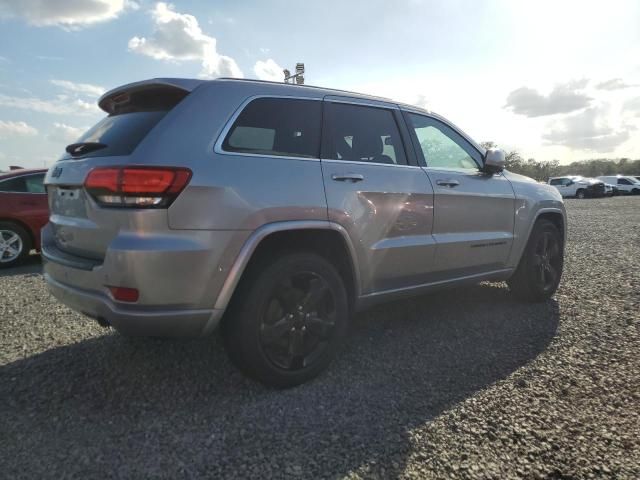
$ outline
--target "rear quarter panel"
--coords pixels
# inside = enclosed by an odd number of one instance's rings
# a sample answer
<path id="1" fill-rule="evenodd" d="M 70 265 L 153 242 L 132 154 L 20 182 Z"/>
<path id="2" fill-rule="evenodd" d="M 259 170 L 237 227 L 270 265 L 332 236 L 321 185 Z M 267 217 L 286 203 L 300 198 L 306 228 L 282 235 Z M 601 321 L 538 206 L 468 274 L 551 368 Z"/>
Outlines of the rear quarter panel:
<path id="1" fill-rule="evenodd" d="M 215 152 L 214 147 L 229 120 L 249 97 L 270 95 L 284 96 L 279 85 L 262 84 L 258 87 L 249 83 L 218 81 L 201 85 L 180 103 L 145 139 L 134 154 L 143 163 L 186 166 L 192 170 L 193 176 L 189 184 L 168 211 L 169 227 L 173 229 L 216 230 L 253 230 L 267 223 L 292 220 L 327 220 L 327 213 L 320 160 Z M 299 98 L 321 99 L 321 95 L 302 91 Z"/>

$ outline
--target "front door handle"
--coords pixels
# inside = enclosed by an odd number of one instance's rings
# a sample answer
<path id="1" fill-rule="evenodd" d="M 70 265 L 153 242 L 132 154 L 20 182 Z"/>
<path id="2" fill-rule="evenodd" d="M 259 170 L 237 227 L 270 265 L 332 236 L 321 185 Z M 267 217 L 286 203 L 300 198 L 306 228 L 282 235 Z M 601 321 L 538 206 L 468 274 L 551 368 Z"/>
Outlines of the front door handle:
<path id="1" fill-rule="evenodd" d="M 437 179 L 436 184 L 440 186 L 444 186 L 452 188 L 457 186 L 461 183 L 459 181 L 452 179 L 448 179 L 446 180 L 438 180 Z"/>
<path id="2" fill-rule="evenodd" d="M 348 173 L 346 174 L 334 174 L 331 176 L 332 180 L 337 181 L 349 182 L 354 183 L 364 180 L 364 176 L 361 174 L 352 173 Z"/>

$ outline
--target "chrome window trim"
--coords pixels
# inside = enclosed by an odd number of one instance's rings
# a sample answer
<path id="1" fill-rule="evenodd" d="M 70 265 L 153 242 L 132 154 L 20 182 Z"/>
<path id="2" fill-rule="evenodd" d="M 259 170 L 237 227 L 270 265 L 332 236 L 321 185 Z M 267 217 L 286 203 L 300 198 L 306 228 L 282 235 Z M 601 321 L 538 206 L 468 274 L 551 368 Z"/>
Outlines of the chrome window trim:
<path id="1" fill-rule="evenodd" d="M 44 185 L 44 180 L 46 176 L 46 172 L 42 172 L 40 173 L 32 173 L 20 174 L 4 179 L 0 179 L 0 185 L 5 182 L 13 180 L 18 178 L 27 177 L 38 175 L 43 175 L 43 187 Z M 0 194 L 17 194 L 40 195 L 47 195 L 46 186 L 45 187 L 45 191 L 40 193 L 41 192 L 28 192 L 6 191 L 0 191 Z"/>
<path id="2" fill-rule="evenodd" d="M 346 165 L 346 164 L 365 165 L 371 165 L 389 167 L 407 168 L 420 170 L 422 167 L 418 166 L 410 165 L 382 163 L 378 162 L 357 161 L 351 160 L 330 159 L 320 158 L 321 162 L 326 163 L 334 163 Z"/>
<path id="3" fill-rule="evenodd" d="M 258 153 L 236 152 L 224 150 L 222 146 L 229 132 L 237 119 L 247 106 L 254 100 L 265 98 L 273 98 L 289 100 L 294 100 L 323 101 L 322 97 L 315 97 L 295 96 L 268 94 L 254 95 L 249 97 L 243 101 L 230 118 L 225 125 L 214 145 L 214 152 L 221 155 L 226 155 L 268 158 L 296 160 L 312 161 L 317 162 L 321 161 L 319 157 L 303 157 L 287 155 L 273 155 Z M 322 133 L 320 131 L 320 142 Z"/>
<path id="4" fill-rule="evenodd" d="M 324 101 L 330 103 L 335 103 L 346 104 L 384 109 L 397 111 L 401 110 L 397 104 L 380 101 L 380 103 L 375 103 L 371 100 L 363 99 L 361 100 L 355 97 L 328 95 L 324 96 Z"/>

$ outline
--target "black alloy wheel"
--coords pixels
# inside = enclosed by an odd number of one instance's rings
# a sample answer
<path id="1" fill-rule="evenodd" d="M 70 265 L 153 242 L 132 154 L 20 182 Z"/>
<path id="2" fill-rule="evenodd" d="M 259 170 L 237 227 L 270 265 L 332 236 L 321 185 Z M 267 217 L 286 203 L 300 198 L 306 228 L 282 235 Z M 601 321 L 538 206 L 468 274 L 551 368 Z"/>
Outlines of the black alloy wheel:
<path id="1" fill-rule="evenodd" d="M 562 263 L 562 250 L 557 235 L 545 230 L 538 239 L 535 250 L 534 259 L 534 264 L 537 269 L 537 283 L 541 292 L 547 293 L 554 290 L 559 281 Z"/>
<path id="2" fill-rule="evenodd" d="M 535 223 L 517 268 L 513 275 L 507 282 L 512 293 L 521 300 L 531 302 L 545 301 L 553 295 L 559 286 L 563 269 L 563 236 L 557 226 L 548 219 L 540 219 Z"/>
<path id="3" fill-rule="evenodd" d="M 225 347 L 233 363 L 247 375 L 269 386 L 280 387 L 291 387 L 305 382 L 315 377 L 327 367 L 346 337 L 349 323 L 349 303 L 343 278 L 335 267 L 328 259 L 311 252 L 295 252 L 260 258 L 245 272 L 222 322 L 222 331 Z"/>
<path id="4" fill-rule="evenodd" d="M 311 364 L 326 351 L 332 334 L 335 328 L 336 314 L 335 300 L 326 280 L 318 273 L 309 271 L 294 273 L 283 279 L 274 288 L 264 311 L 260 329 L 260 343 L 265 355 L 276 367 L 290 371 L 300 370 Z"/>

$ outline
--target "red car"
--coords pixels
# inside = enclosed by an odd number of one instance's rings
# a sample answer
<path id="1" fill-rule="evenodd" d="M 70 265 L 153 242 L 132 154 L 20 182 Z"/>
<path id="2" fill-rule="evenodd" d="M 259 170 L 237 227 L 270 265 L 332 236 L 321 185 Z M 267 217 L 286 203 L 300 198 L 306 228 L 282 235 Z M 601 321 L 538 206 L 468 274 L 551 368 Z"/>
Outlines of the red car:
<path id="1" fill-rule="evenodd" d="M 47 169 L 22 169 L 0 174 L 0 268 L 4 268 L 17 265 L 27 257 L 31 249 L 40 250 L 40 230 L 48 221 L 49 214 L 47 196 L 43 182 Z"/>

